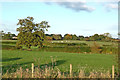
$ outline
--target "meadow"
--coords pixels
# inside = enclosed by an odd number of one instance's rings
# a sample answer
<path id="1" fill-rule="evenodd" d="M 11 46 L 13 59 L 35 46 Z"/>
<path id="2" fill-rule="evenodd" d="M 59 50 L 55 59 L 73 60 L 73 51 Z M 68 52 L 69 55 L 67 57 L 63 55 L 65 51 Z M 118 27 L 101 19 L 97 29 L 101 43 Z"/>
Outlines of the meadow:
<path id="1" fill-rule="evenodd" d="M 2 67 L 3 75 L 7 74 L 6 73 L 6 72 L 10 73 L 17 72 L 15 71 L 21 67 L 23 68 L 23 70 L 27 69 L 31 69 L 31 65 L 33 62 L 36 68 L 38 67 L 42 69 L 45 69 L 46 66 L 51 67 L 55 68 L 54 69 L 58 68 L 61 72 L 69 73 L 70 68 L 70 64 L 72 64 L 73 69 L 72 69 L 75 73 L 80 71 L 82 68 L 86 74 L 92 71 L 102 72 L 106 71 L 110 71 L 111 74 L 111 69 L 112 65 L 115 65 L 115 73 L 117 73 L 117 54 L 111 53 L 113 54 L 103 53 L 93 53 L 82 50 L 83 49 L 85 48 L 86 50 L 86 47 L 90 49 L 89 47 L 93 45 L 94 42 L 90 41 L 51 41 L 52 44 L 48 44 L 50 45 L 46 47 L 46 45 L 43 49 L 39 49 L 35 47 L 32 47 L 32 51 L 29 51 L 25 49 L 26 48 L 20 50 L 16 49 L 15 48 L 16 41 L 12 40 L 11 41 L 5 40 L 7 41 L 2 41 Z M 98 46 L 112 47 L 117 48 L 118 44 L 115 42 L 95 42 L 100 45 Z M 81 52 L 77 52 L 82 45 L 83 48 L 79 51 Z M 77 48 L 76 51 L 73 51 L 72 48 L 74 49 Z M 113 52 L 117 50 L 112 50 Z M 69 50 L 70 48 L 72 50 Z M 51 48 L 49 47 L 52 46 Z M 67 52 L 68 49 L 69 51 Z M 61 47 L 62 45 L 62 49 Z M 111 51 L 111 48 L 110 49 Z M 62 50 L 59 50 L 60 49 Z M 65 49 L 67 50 L 64 50 Z"/>

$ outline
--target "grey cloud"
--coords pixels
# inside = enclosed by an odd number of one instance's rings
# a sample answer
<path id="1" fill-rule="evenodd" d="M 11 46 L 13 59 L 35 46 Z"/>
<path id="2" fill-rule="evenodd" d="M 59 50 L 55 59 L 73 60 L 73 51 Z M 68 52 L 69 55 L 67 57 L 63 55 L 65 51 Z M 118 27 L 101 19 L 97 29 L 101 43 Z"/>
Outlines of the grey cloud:
<path id="1" fill-rule="evenodd" d="M 80 1 L 82 2 L 78 1 L 80 2 L 71 2 L 65 1 L 67 2 L 53 2 L 55 3 L 66 8 L 68 8 L 78 12 L 81 11 L 85 11 L 90 12 L 96 9 L 92 7 L 86 5 L 86 2 Z M 49 2 L 45 2 L 45 3 L 50 5 L 51 4 L 53 3 Z"/>
<path id="2" fill-rule="evenodd" d="M 90 12 L 94 10 L 96 8 L 90 7 L 89 7 L 83 2 L 58 2 L 57 4 L 64 6 L 67 8 L 77 11 L 86 11 Z"/>

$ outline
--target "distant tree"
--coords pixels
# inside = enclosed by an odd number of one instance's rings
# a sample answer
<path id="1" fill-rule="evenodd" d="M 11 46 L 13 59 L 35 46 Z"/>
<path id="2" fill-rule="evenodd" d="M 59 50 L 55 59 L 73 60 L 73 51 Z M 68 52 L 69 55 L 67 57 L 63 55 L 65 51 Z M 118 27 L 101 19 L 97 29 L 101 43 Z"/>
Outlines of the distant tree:
<path id="1" fill-rule="evenodd" d="M 72 40 L 72 35 L 68 34 L 65 34 L 64 36 L 64 40 Z"/>
<path id="2" fill-rule="evenodd" d="M 47 39 L 45 40 L 52 40 L 52 38 L 53 37 L 49 36 L 44 37 Z"/>
<path id="3" fill-rule="evenodd" d="M 32 17 L 28 17 L 24 19 L 19 19 L 19 22 L 16 24 L 21 26 L 18 28 L 17 29 L 18 33 L 19 32 L 18 36 L 18 40 L 16 44 L 16 45 L 18 48 L 22 46 L 27 46 L 25 47 L 31 48 L 31 46 L 35 46 L 42 47 L 43 45 L 43 43 L 45 39 L 45 31 L 48 31 L 48 28 L 51 26 L 47 24 L 49 23 L 45 21 L 43 21 L 39 23 L 35 23 L 33 22 L 34 18 Z"/>
<path id="4" fill-rule="evenodd" d="M 105 41 L 105 36 L 101 34 L 100 36 L 99 34 L 99 37 L 101 41 Z"/>
<path id="5" fill-rule="evenodd" d="M 61 40 L 62 39 L 62 35 L 60 34 L 55 34 L 53 35 L 52 36 L 53 40 Z"/>
<path id="6" fill-rule="evenodd" d="M 72 35 L 72 40 L 77 40 L 79 38 L 75 35 L 76 34 Z"/>
<path id="7" fill-rule="evenodd" d="M 105 33 L 103 34 L 105 37 L 105 41 L 111 41 L 112 37 L 111 39 L 111 34 L 109 33 Z"/>
<path id="8" fill-rule="evenodd" d="M 84 36 L 78 36 L 78 40 L 84 40 Z"/>
<path id="9" fill-rule="evenodd" d="M 0 36 L 2 39 L 11 40 L 13 39 L 11 38 L 16 36 L 16 35 L 11 33 L 11 32 L 4 33 L 4 31 L 0 31 Z"/>
<path id="10" fill-rule="evenodd" d="M 94 34 L 94 35 L 89 37 L 90 40 L 93 41 L 111 41 L 112 39 L 110 34 L 108 33 L 103 33 L 105 34 L 97 35 L 99 34 Z"/>
<path id="11" fill-rule="evenodd" d="M 95 34 L 92 36 L 94 41 L 96 41 L 100 40 L 99 35 L 97 34 Z"/>
<path id="12" fill-rule="evenodd" d="M 87 41 L 89 41 L 89 37 L 87 37 L 83 38 Z"/>
<path id="13" fill-rule="evenodd" d="M 5 34 L 3 30 L 1 31 L 0 32 L 0 37 L 2 38 Z"/>
<path id="14" fill-rule="evenodd" d="M 11 34 L 12 37 L 16 37 L 16 35 L 15 34 Z"/>
<path id="15" fill-rule="evenodd" d="M 9 32 L 6 34 L 4 33 L 3 39 L 10 40 L 12 39 L 12 35 L 11 32 Z"/>
<path id="16" fill-rule="evenodd" d="M 107 37 L 111 37 L 111 34 L 109 33 L 104 33 L 103 35 Z"/>
<path id="17" fill-rule="evenodd" d="M 98 41 L 103 40 L 101 39 L 105 37 L 102 35 L 94 34 L 94 35 L 89 37 L 90 40 L 93 41 Z"/>

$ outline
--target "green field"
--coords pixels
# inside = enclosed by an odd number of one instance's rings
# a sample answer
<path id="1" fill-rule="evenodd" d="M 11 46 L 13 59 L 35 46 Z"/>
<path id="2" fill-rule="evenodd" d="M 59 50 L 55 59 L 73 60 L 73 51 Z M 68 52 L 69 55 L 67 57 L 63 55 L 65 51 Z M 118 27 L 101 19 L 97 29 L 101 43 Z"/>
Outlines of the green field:
<path id="1" fill-rule="evenodd" d="M 17 68 L 21 67 L 21 66 L 25 68 L 30 68 L 31 64 L 32 63 L 33 63 L 37 66 L 40 65 L 38 66 L 43 66 L 47 64 L 50 66 L 52 64 L 52 60 L 51 59 L 55 60 L 56 62 L 56 66 L 62 71 L 68 71 L 69 69 L 69 65 L 72 64 L 73 66 L 73 70 L 76 71 L 82 68 L 82 67 L 86 67 L 86 70 L 90 70 L 94 69 L 95 70 L 99 70 L 101 69 L 106 70 L 111 69 L 111 66 L 116 64 L 114 60 L 115 56 L 114 55 L 100 54 L 85 54 L 71 53 L 55 52 L 48 52 L 32 51 L 28 51 L 12 50 L 3 50 L 2 53 L 2 58 L 3 72 L 5 72 L 9 69 L 10 70 L 14 68 L 16 69 Z"/>
<path id="2" fill-rule="evenodd" d="M 47 66 L 51 66 L 56 67 L 60 69 L 60 71 L 64 72 L 68 72 L 70 64 L 74 65 L 73 66 L 73 72 L 77 72 L 78 70 L 83 69 L 87 72 L 94 70 L 99 71 L 105 71 L 109 70 L 111 73 L 111 69 L 112 65 L 115 65 L 115 69 L 117 69 L 116 56 L 118 55 L 114 54 L 99 54 L 91 53 L 93 54 L 76 53 L 62 52 L 62 49 L 61 52 L 53 52 L 47 51 L 41 50 L 43 51 L 38 50 L 26 51 L 28 50 L 7 49 L 9 50 L 3 49 L 2 52 L 2 68 L 3 74 L 7 72 L 7 69 L 10 72 L 15 72 L 16 70 L 17 69 L 21 67 L 24 69 L 28 68 L 31 69 L 31 64 L 34 63 L 36 68 L 37 67 L 44 68 L 47 64 Z M 4 43 L 1 45 L 6 46 L 15 46 L 15 44 L 14 43 L 12 44 Z M 113 44 L 113 43 L 109 44 L 108 42 L 98 42 L 103 44 L 100 45 L 106 44 L 106 45 L 110 44 L 109 45 Z M 17 42 L 15 41 L 2 41 L 4 42 Z M 114 43 L 115 44 L 115 46 L 118 44 Z M 89 42 L 88 42 L 89 44 L 91 43 Z M 77 41 L 76 43 L 78 43 Z"/>
<path id="3" fill-rule="evenodd" d="M 101 46 L 105 45 L 109 45 L 118 47 L 118 43 L 116 42 L 110 42 L 98 41 L 85 41 L 73 40 L 57 40 L 55 41 L 51 41 L 54 43 L 85 43 L 91 46 L 91 44 L 92 46 L 94 42 L 96 42 Z"/>

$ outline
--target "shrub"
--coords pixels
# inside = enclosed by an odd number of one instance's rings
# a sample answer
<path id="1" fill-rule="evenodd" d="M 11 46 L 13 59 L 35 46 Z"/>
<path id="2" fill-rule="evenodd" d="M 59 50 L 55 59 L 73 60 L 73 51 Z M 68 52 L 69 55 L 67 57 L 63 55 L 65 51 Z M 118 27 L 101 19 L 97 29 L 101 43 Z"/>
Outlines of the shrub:
<path id="1" fill-rule="evenodd" d="M 91 52 L 90 47 L 46 47 L 48 46 L 45 47 L 44 45 L 43 49 L 40 50 L 46 51 L 59 52 L 67 52 L 74 53 L 78 53 L 89 52 L 87 53 Z"/>
<path id="2" fill-rule="evenodd" d="M 2 45 L 2 49 L 16 49 L 15 46 L 7 45 Z"/>
<path id="3" fill-rule="evenodd" d="M 16 44 L 16 42 L 12 42 L 8 41 L 10 42 L 7 41 L 6 42 L 2 42 L 2 44 Z"/>
<path id="4" fill-rule="evenodd" d="M 102 47 L 102 53 L 115 54 L 119 53 L 118 52 L 118 48 L 109 46 L 110 47 Z"/>
<path id="5" fill-rule="evenodd" d="M 102 51 L 101 47 L 100 46 L 100 45 L 95 42 L 94 42 L 92 46 L 91 47 L 91 52 L 96 53 L 101 53 Z"/>
<path id="6" fill-rule="evenodd" d="M 87 46 L 87 44 L 85 43 L 53 43 L 50 45 L 55 46 L 65 46 L 63 47 L 68 46 L 80 46 L 78 47 L 83 46 Z"/>

